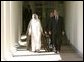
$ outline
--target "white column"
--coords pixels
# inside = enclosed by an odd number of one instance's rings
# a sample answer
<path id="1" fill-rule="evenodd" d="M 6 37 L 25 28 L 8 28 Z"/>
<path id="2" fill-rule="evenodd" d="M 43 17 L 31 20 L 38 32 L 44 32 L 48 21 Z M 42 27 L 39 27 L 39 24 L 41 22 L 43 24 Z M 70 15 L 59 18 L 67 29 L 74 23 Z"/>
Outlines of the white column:
<path id="1" fill-rule="evenodd" d="M 12 47 L 10 48 L 12 49 L 16 51 L 15 48 L 16 50 L 15 46 L 18 45 L 18 42 L 20 39 L 22 28 L 22 2 L 20 1 L 11 1 L 10 6 L 10 21 L 11 19 L 10 24 L 10 37 L 11 43 L 10 43 Z M 14 46 L 14 49 L 13 48 Z M 13 52 L 14 52 L 14 51 L 13 50 Z"/>
<path id="2" fill-rule="evenodd" d="M 1 4 L 2 5 L 1 8 L 2 8 L 1 11 L 1 38 L 2 36 L 1 40 L 2 46 L 1 44 L 2 49 L 1 50 L 2 56 L 0 56 L 6 60 L 10 60 L 12 56 L 13 56 L 16 51 L 16 49 L 15 45 L 19 38 L 20 38 L 21 28 L 22 16 L 21 18 L 22 14 L 21 10 L 22 12 L 21 7 L 21 1 L 2 1 Z"/>
<path id="3" fill-rule="evenodd" d="M 1 1 L 1 60 L 4 60 L 4 10 L 3 12 L 4 8 L 4 3 L 5 2 Z"/>
<path id="4" fill-rule="evenodd" d="M 2 4 L 1 9 L 2 7 L 1 12 L 1 16 L 2 14 L 1 19 L 1 25 L 2 23 L 1 28 L 2 30 L 1 31 L 2 35 L 1 33 L 2 41 L 1 39 L 2 46 L 1 44 L 2 50 L 1 48 L 3 58 L 5 59 L 3 60 L 7 60 L 10 56 L 11 58 L 11 54 L 9 50 L 10 44 L 9 46 L 10 42 L 10 1 L 2 1 Z"/>

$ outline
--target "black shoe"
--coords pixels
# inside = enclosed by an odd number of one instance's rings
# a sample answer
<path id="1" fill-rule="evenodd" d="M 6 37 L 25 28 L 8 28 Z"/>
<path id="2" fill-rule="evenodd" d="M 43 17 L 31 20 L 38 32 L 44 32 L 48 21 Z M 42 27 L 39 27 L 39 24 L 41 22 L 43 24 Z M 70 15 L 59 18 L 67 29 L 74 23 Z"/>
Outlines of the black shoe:
<path id="1" fill-rule="evenodd" d="M 57 51 L 53 51 L 56 53 L 57 53 Z"/>
<path id="2" fill-rule="evenodd" d="M 36 50 L 33 52 L 38 52 Z"/>
<path id="3" fill-rule="evenodd" d="M 51 52 L 51 50 L 47 50 L 47 52 Z"/>
<path id="4" fill-rule="evenodd" d="M 55 53 L 59 54 L 59 51 L 55 51 Z"/>

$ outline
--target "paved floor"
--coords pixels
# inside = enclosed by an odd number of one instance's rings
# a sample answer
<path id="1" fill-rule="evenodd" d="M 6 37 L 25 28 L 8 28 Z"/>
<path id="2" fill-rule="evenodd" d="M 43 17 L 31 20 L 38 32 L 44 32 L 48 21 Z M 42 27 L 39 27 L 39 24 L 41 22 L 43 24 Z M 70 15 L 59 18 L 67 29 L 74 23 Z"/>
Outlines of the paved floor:
<path id="1" fill-rule="evenodd" d="M 83 58 L 78 55 L 75 51 L 76 50 L 72 50 L 74 49 L 70 46 L 66 45 L 67 46 L 62 46 L 60 56 L 61 54 L 62 60 L 63 61 L 83 61 Z"/>
<path id="2" fill-rule="evenodd" d="M 51 61 L 56 59 L 56 60 L 59 60 L 60 59 L 60 61 L 83 61 L 83 58 L 81 57 L 74 51 L 71 46 L 67 45 L 61 47 L 61 51 L 60 54 L 56 54 L 54 52 L 33 53 L 33 52 L 30 52 L 25 49 L 25 47 L 23 47 L 23 49 L 20 49 L 20 48 L 18 49 L 20 52 L 17 53 L 18 54 L 19 53 L 19 55 L 16 55 L 17 57 L 22 55 L 24 56 L 24 55 L 27 55 L 28 56 L 28 55 L 36 55 L 39 56 L 38 58 L 42 58 L 43 57 L 44 58 L 44 57 L 47 58 L 48 57 L 48 58 L 51 58 Z M 60 57 L 58 59 L 56 57 Z M 47 59 L 47 60 L 50 60 L 50 59 Z M 20 53 L 21 52 L 21 54 Z M 28 53 L 26 54 L 26 53 Z M 46 59 L 44 61 L 45 61 Z M 23 52 L 24 52 L 24 53 Z M 23 54 L 22 53 L 23 53 Z M 39 55 L 40 55 L 40 56 Z"/>

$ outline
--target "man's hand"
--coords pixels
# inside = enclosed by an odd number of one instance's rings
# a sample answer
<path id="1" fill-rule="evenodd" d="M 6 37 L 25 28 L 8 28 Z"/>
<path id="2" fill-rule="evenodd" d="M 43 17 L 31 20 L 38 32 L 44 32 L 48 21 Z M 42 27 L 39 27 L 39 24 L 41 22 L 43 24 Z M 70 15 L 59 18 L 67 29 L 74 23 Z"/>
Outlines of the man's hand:
<path id="1" fill-rule="evenodd" d="M 49 31 L 49 35 L 51 35 L 51 31 Z"/>
<path id="2" fill-rule="evenodd" d="M 46 30 L 45 33 L 46 34 L 47 34 Z"/>
<path id="3" fill-rule="evenodd" d="M 66 33 L 63 31 L 62 34 L 63 35 Z"/>

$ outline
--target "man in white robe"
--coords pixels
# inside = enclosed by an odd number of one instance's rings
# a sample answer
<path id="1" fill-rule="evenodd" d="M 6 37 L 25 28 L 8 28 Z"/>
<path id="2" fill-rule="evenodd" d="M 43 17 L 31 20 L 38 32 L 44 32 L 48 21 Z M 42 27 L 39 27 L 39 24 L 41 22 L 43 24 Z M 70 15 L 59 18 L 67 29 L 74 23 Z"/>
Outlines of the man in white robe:
<path id="1" fill-rule="evenodd" d="M 42 29 L 40 21 L 38 18 L 38 15 L 37 14 L 33 14 L 32 17 L 32 18 L 29 23 L 27 31 L 29 36 L 30 34 L 31 38 L 31 50 L 35 52 L 35 51 L 40 52 L 41 46 L 41 37 Z"/>

